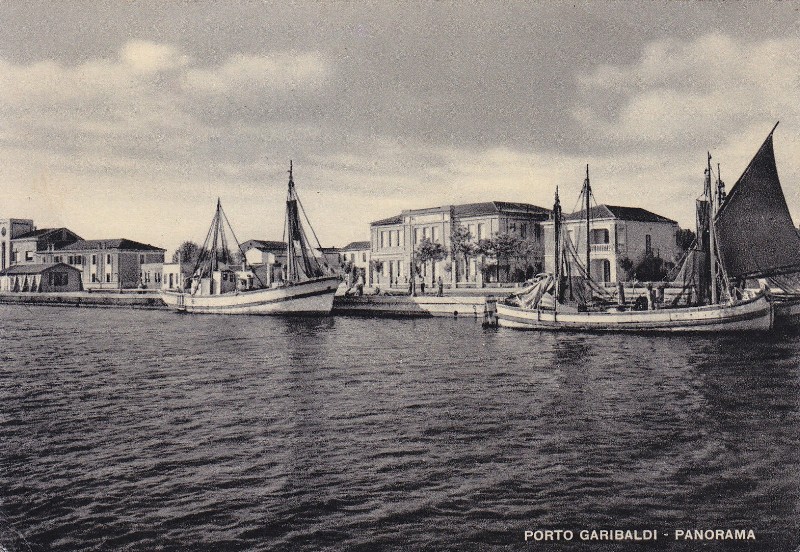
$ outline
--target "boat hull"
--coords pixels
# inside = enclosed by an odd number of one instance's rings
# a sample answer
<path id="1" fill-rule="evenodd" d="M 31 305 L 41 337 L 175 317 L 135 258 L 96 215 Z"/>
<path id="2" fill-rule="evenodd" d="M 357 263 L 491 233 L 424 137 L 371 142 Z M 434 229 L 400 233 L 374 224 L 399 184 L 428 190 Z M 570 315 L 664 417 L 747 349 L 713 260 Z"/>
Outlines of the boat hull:
<path id="1" fill-rule="evenodd" d="M 497 305 L 497 319 L 500 326 L 520 329 L 539 330 L 647 332 L 720 332 L 743 331 L 763 331 L 771 329 L 773 322 L 773 312 L 771 304 L 763 294 L 755 298 L 730 305 L 717 305 L 645 311 L 580 312 L 576 313 L 529 310 L 499 303 Z"/>
<path id="2" fill-rule="evenodd" d="M 331 312 L 334 296 L 340 280 L 335 277 L 312 280 L 293 285 L 217 295 L 196 295 L 166 291 L 161 292 L 162 299 L 167 306 L 176 310 L 189 313 L 216 314 L 273 315 L 327 315 Z"/>
<path id="3" fill-rule="evenodd" d="M 788 327 L 800 327 L 800 297 L 795 294 L 771 294 L 775 316 L 775 326 L 783 328 Z"/>

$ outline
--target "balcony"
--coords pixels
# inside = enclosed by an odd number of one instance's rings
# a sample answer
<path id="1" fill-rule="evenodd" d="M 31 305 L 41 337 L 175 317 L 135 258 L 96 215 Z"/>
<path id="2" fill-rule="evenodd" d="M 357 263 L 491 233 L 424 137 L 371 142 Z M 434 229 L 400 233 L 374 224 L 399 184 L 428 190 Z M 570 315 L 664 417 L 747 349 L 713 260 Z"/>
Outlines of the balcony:
<path id="1" fill-rule="evenodd" d="M 614 251 L 612 244 L 608 243 L 601 243 L 597 244 L 591 244 L 591 252 L 600 253 L 609 253 Z"/>

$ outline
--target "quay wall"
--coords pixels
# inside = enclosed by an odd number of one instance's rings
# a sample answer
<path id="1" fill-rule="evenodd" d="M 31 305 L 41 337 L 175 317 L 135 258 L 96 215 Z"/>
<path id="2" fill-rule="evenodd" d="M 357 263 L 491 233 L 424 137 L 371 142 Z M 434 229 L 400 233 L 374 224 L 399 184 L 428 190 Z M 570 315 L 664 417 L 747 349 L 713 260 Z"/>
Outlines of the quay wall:
<path id="1" fill-rule="evenodd" d="M 118 293 L 84 292 L 45 293 L 21 292 L 0 292 L 0 304 L 17 304 L 74 307 L 111 308 L 164 309 L 168 309 L 157 292 Z"/>

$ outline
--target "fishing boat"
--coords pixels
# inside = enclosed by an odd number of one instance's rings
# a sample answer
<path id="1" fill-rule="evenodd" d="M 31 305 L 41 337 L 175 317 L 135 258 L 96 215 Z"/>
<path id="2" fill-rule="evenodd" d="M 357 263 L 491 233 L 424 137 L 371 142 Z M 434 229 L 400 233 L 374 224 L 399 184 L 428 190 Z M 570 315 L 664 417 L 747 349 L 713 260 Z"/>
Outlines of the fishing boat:
<path id="1" fill-rule="evenodd" d="M 271 269 L 265 276 L 253 267 L 247 266 L 246 258 L 218 199 L 214 217 L 191 276 L 181 291 L 162 290 L 161 296 L 166 305 L 180 312 L 214 314 L 288 315 L 325 315 L 331 312 L 335 292 L 340 282 L 339 276 L 327 274 L 320 260 L 322 250 L 317 239 L 317 250 L 311 247 L 299 214 L 305 213 L 296 191 L 290 161 L 288 192 L 286 203 L 285 237 L 287 242 L 285 265 L 280 278 L 274 280 Z M 226 237 L 226 225 L 236 243 L 241 261 L 241 269 L 235 270 L 234 254 L 230 251 Z"/>
<path id="2" fill-rule="evenodd" d="M 758 282 L 767 287 L 769 298 L 773 304 L 776 326 L 800 325 L 800 237 L 791 217 L 778 175 L 773 143 L 773 133 L 778 126 L 777 122 L 769 135 L 727 196 L 723 200 L 714 220 L 714 226 L 720 242 L 720 260 L 727 274 L 734 280 L 752 287 Z"/>
<path id="3" fill-rule="evenodd" d="M 742 214 L 738 203 L 731 203 L 731 198 L 747 193 L 742 186 L 735 185 L 726 201 L 723 182 L 718 177 L 716 191 L 712 185 L 711 157 L 709 153 L 703 195 L 697 202 L 698 237 L 687 255 L 676 279 L 682 291 L 670 304 L 657 305 L 653 290 L 648 290 L 647 301 L 634 306 L 626 305 L 620 288 L 614 304 L 610 293 L 590 278 L 589 247 L 586 252 L 586 264 L 582 265 L 575 248 L 562 228 L 562 213 L 557 189 L 553 211 L 555 250 L 554 274 L 544 275 L 525 289 L 496 304 L 497 325 L 518 329 L 547 330 L 649 332 L 713 332 L 762 331 L 771 329 L 773 324 L 773 307 L 763 285 L 758 289 L 747 289 L 741 280 L 733 280 L 727 270 L 735 266 L 749 267 L 751 263 L 737 259 L 736 255 L 751 253 L 745 235 L 752 229 L 748 223 L 735 228 L 732 217 Z M 762 156 L 771 152 L 771 133 L 743 176 L 747 182 L 763 163 Z M 581 196 L 585 199 L 586 228 L 588 236 L 591 190 L 588 168 Z M 763 256 L 759 253 L 751 262 L 763 262 Z M 737 270 L 734 275 L 750 274 Z"/>

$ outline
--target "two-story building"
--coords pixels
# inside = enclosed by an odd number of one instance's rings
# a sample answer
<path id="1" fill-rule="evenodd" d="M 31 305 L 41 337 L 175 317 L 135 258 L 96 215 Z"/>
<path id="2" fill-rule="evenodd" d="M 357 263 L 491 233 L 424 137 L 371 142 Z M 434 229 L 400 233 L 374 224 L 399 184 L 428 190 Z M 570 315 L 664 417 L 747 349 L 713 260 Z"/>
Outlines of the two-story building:
<path id="1" fill-rule="evenodd" d="M 81 270 L 84 289 L 133 289 L 140 286 L 142 275 L 142 265 L 150 265 L 150 271 L 156 271 L 155 265 L 164 263 L 165 249 L 127 239 L 108 239 L 104 240 L 82 240 L 63 246 L 58 249 L 38 254 L 41 263 L 65 263 Z"/>
<path id="2" fill-rule="evenodd" d="M 41 257 L 40 253 L 56 250 L 82 239 L 80 236 L 64 227 L 52 229 L 36 229 L 17 236 L 11 240 L 11 264 L 33 264 L 38 262 Z"/>
<path id="3" fill-rule="evenodd" d="M 12 240 L 20 236 L 35 230 L 33 220 L 29 219 L 6 218 L 0 220 L 0 270 L 4 270 L 13 264 L 12 259 Z"/>
<path id="4" fill-rule="evenodd" d="M 409 281 L 412 264 L 416 266 L 422 278 L 428 286 L 434 286 L 440 277 L 447 286 L 484 286 L 484 275 L 492 282 L 498 273 L 486 270 L 487 259 L 479 255 L 470 255 L 465 259 L 458 255 L 453 258 L 451 235 L 456 228 L 462 227 L 468 231 L 473 245 L 503 233 L 542 246 L 543 233 L 542 224 L 548 218 L 549 210 L 530 204 L 496 201 L 407 210 L 396 216 L 371 223 L 371 252 L 374 263 L 378 268 L 376 282 L 383 286 L 407 287 Z M 416 257 L 417 247 L 425 239 L 441 244 L 445 255 L 441 260 L 419 263 Z M 508 273 L 498 272 L 501 280 L 508 277 Z"/>
<path id="5" fill-rule="evenodd" d="M 341 266 L 348 269 L 351 275 L 356 274 L 355 279 L 359 274 L 363 277 L 365 285 L 372 286 L 375 282 L 375 277 L 371 262 L 371 245 L 370 241 L 356 241 L 348 244 L 338 250 L 339 257 Z"/>
<path id="6" fill-rule="evenodd" d="M 589 245 L 590 275 L 596 282 L 611 283 L 626 279 L 619 262 L 626 258 L 636 265 L 649 255 L 660 257 L 666 261 L 674 261 L 680 253 L 677 241 L 678 225 L 675 221 L 641 208 L 606 205 L 599 205 L 589 210 L 588 241 Z M 582 266 L 586 264 L 587 238 L 586 210 L 563 216 L 563 230 L 574 248 Z M 554 273 L 554 224 L 551 220 L 544 223 L 545 239 L 545 271 Z"/>

